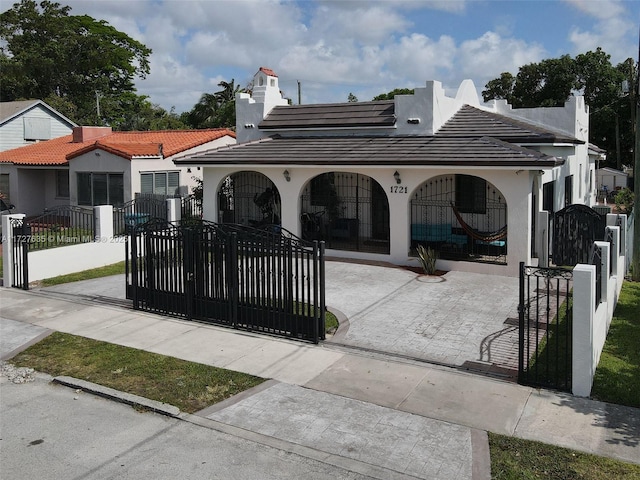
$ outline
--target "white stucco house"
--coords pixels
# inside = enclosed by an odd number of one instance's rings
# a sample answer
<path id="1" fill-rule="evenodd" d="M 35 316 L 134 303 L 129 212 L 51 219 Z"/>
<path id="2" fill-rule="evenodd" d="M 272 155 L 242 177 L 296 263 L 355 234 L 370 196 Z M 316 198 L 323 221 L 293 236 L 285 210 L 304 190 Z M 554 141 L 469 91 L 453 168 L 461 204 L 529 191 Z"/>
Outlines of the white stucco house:
<path id="1" fill-rule="evenodd" d="M 412 95 L 397 95 L 393 100 L 292 106 L 281 96 L 276 73 L 264 67 L 255 74 L 252 94 L 240 93 L 236 100 L 236 145 L 177 157 L 176 165 L 204 168 L 204 216 L 206 220 L 250 224 L 276 223 L 302 238 L 324 240 L 329 256 L 389 262 L 400 265 L 417 265 L 416 248 L 420 243 L 438 251 L 438 268 L 517 276 L 519 261 L 536 265 L 546 224 L 540 220 L 542 210 L 554 212 L 571 203 L 595 204 L 595 155 L 590 155 L 588 144 L 588 109 L 582 97 L 571 97 L 562 107 L 515 109 L 502 100 L 481 105 L 472 81 L 464 80 L 454 97 L 447 96 L 440 82 L 429 81 Z"/>
<path id="2" fill-rule="evenodd" d="M 56 138 L 70 134 L 76 124 L 41 100 L 21 100 L 23 101 L 0 102 L 0 152 Z M 12 202 L 12 183 L 15 191 L 15 180 L 10 177 L 16 177 L 16 168 L 9 165 L 0 166 L 0 190 L 8 202 Z"/>
<path id="3" fill-rule="evenodd" d="M 15 211 L 29 216 L 41 214 L 44 209 L 59 205 L 90 206 L 109 204 L 118 206 L 133 199 L 136 193 L 151 193 L 170 196 L 189 194 L 195 183 L 194 177 L 201 178 L 202 172 L 196 167 L 176 166 L 172 159 L 179 154 L 191 154 L 235 143 L 235 133 L 228 129 L 184 130 L 132 132 L 115 132 L 109 127 L 74 127 L 70 135 L 6 151 L 0 153 L 0 172 L 8 172 L 11 176 L 10 185 L 11 201 L 15 206 Z"/>

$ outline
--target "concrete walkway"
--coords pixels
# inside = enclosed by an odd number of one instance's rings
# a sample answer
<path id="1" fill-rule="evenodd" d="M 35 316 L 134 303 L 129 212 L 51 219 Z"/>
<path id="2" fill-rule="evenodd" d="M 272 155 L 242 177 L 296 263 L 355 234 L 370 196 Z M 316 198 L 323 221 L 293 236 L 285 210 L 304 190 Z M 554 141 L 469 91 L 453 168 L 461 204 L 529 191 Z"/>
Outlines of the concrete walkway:
<path id="1" fill-rule="evenodd" d="M 275 379 L 258 390 L 244 394 L 200 414 L 205 418 L 325 455 L 327 459 L 346 459 L 376 468 L 372 478 L 489 478 L 486 431 L 533 439 L 640 464 L 640 411 L 535 389 L 451 368 L 378 352 L 381 348 L 356 349 L 329 342 L 317 346 L 251 334 L 131 310 L 116 298 L 100 294 L 111 291 L 106 278 L 101 281 L 102 290 L 91 292 L 87 283 L 26 292 L 6 288 L 0 289 L 2 337 L 19 334 L 21 324 L 33 336 L 43 335 L 39 328 L 62 331 Z M 334 305 L 339 294 L 343 297 L 342 311 L 350 317 L 348 334 L 356 338 L 356 323 L 366 323 L 382 304 L 394 309 L 397 315 L 385 318 L 401 319 L 407 291 L 426 296 L 413 273 L 401 269 L 329 262 L 331 273 L 352 284 L 350 288 L 328 294 L 328 304 Z M 477 284 L 496 284 L 499 278 L 479 276 Z M 503 317 L 511 307 L 506 302 L 503 311 L 496 310 L 496 318 Z"/>

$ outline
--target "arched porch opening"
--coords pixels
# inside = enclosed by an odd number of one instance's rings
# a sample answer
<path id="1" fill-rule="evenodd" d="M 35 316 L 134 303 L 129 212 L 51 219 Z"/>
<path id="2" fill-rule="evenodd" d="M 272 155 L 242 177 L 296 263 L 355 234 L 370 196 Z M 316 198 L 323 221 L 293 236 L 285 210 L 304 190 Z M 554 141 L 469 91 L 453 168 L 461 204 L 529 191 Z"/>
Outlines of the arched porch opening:
<path id="1" fill-rule="evenodd" d="M 494 185 L 480 177 L 470 175 L 450 174 L 432 178 L 423 183 L 414 193 L 410 201 L 411 217 L 411 253 L 415 255 L 418 244 L 433 248 L 442 259 L 497 263 L 506 264 L 507 244 L 507 206 L 503 195 Z"/>
<path id="2" fill-rule="evenodd" d="M 302 237 L 307 240 L 325 240 L 327 248 L 341 250 L 388 254 L 390 250 L 389 235 L 389 203 L 386 193 L 377 181 L 366 175 L 348 172 L 326 172 L 315 177 L 308 182 L 301 195 L 301 214 L 300 219 Z"/>
<path id="3" fill-rule="evenodd" d="M 226 176 L 218 187 L 218 207 L 219 211 L 218 218 L 218 223 L 233 223 L 259 227 L 272 224 L 281 225 L 281 203 L 279 191 L 271 180 L 262 173 L 251 171 L 241 171 Z"/>

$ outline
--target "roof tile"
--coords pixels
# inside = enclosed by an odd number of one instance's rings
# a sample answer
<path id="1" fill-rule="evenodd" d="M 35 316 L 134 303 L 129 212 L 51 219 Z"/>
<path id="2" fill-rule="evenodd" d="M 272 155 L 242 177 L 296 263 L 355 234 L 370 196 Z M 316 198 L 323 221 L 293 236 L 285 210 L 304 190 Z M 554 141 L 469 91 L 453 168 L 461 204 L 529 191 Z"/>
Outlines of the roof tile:
<path id="1" fill-rule="evenodd" d="M 129 159 L 140 156 L 156 156 L 160 155 L 166 158 L 228 135 L 235 138 L 235 133 L 227 129 L 206 129 L 204 130 L 174 130 L 139 132 L 114 132 L 110 135 L 99 139 L 81 143 L 74 143 L 70 135 L 6 151 L 0 153 L 0 163 L 13 163 L 19 165 L 32 165 L 36 166 L 53 165 L 68 165 L 68 160 L 96 149 L 102 149 L 122 157 Z"/>

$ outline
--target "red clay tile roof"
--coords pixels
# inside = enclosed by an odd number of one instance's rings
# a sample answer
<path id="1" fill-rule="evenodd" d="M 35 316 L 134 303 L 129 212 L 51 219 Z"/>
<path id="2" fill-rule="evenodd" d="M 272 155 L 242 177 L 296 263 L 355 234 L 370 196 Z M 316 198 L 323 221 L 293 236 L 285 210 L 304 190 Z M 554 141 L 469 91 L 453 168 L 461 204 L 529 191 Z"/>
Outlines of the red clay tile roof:
<path id="1" fill-rule="evenodd" d="M 207 129 L 203 130 L 184 130 L 133 132 L 115 132 L 99 139 L 81 143 L 73 143 L 70 135 L 6 151 L 0 153 L 0 163 L 13 163 L 19 165 L 32 165 L 36 166 L 53 165 L 67 165 L 69 159 L 74 158 L 95 149 L 101 149 L 128 159 L 139 156 L 161 156 L 165 158 L 220 138 L 226 135 L 235 138 L 235 132 L 227 129 Z"/>
<path id="2" fill-rule="evenodd" d="M 266 67 L 260 67 L 259 71 L 261 71 L 267 75 L 270 76 L 277 77 L 277 74 L 272 70 Z"/>

